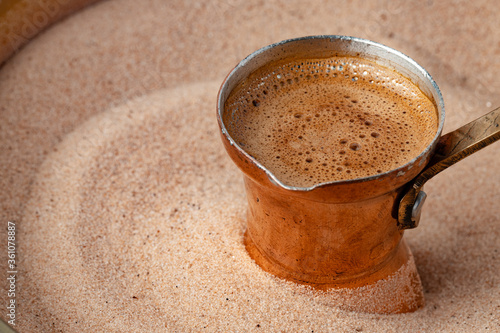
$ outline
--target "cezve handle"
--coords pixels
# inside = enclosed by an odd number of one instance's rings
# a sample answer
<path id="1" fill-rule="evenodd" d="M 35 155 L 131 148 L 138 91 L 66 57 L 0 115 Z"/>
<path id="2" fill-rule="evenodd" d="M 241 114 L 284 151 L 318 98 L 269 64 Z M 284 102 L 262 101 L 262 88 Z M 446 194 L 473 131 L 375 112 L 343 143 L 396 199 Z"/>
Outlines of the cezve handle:
<path id="1" fill-rule="evenodd" d="M 437 174 L 466 157 L 474 153 L 500 139 L 500 107 L 462 127 L 441 137 L 437 145 L 436 150 L 429 163 L 421 173 L 409 183 L 406 191 L 400 202 L 398 213 L 398 225 L 400 229 L 410 229 L 418 226 L 422 206 L 427 195 L 422 190 L 423 185 L 430 179 Z"/>

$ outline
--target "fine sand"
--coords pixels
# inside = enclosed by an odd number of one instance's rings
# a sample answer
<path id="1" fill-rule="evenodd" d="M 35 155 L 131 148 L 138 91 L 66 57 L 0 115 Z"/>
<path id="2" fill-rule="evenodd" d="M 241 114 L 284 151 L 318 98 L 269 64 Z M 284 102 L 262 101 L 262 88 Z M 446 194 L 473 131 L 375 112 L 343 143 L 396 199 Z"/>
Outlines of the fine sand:
<path id="1" fill-rule="evenodd" d="M 359 302 L 355 291 L 321 293 L 277 279 L 262 271 L 248 256 L 243 245 L 246 204 L 241 176 L 221 146 L 215 115 L 217 89 L 227 73 L 238 61 L 259 47 L 288 38 L 316 34 L 345 34 L 373 39 L 405 52 L 428 69 L 441 87 L 447 107 L 446 132 L 500 105 L 500 84 L 493 74 L 500 71 L 500 33 L 495 26 L 500 10 L 494 1 L 457 4 L 435 3 L 352 2 L 335 7 L 318 0 L 304 6 L 302 2 L 196 1 L 120 1 L 102 1 L 63 20 L 35 38 L 0 68 L 0 222 L 16 221 L 18 252 L 16 329 L 21 332 L 252 332 L 500 332 L 500 175 L 496 167 L 500 162 L 500 144 L 494 144 L 441 174 L 426 185 L 428 196 L 420 226 L 405 233 L 423 284 L 426 306 L 411 314 L 379 315 L 351 312 L 348 301 Z M 6 276 L 7 251 L 2 251 L 0 267 Z M 0 229 L 1 244 L 6 244 L 6 227 Z M 383 294 L 373 293 L 369 301 L 374 305 Z M 8 304 L 7 290 L 1 290 L 2 304 Z"/>

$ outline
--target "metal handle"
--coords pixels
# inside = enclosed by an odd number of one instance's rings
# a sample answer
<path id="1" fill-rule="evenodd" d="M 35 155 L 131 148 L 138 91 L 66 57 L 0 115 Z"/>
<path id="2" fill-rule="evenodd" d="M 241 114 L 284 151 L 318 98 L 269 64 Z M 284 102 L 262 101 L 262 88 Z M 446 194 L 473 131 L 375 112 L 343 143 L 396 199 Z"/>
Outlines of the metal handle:
<path id="1" fill-rule="evenodd" d="M 420 211 L 426 196 L 422 189 L 423 185 L 430 179 L 442 171 L 466 157 L 474 153 L 500 139 L 500 107 L 462 127 L 441 137 L 437 145 L 436 150 L 431 160 L 424 170 L 413 180 L 408 184 L 408 188 L 405 193 L 400 202 L 398 214 L 398 225 L 400 229 L 409 229 L 414 228 L 418 225 L 420 218 Z"/>

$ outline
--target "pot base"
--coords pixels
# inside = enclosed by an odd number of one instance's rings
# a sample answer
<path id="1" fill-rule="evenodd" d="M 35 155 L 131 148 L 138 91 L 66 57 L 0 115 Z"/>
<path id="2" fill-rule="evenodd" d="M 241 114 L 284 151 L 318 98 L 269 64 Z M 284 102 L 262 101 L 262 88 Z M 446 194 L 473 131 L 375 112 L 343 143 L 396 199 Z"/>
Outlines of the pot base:
<path id="1" fill-rule="evenodd" d="M 386 265 L 374 272 L 363 276 L 346 280 L 335 281 L 334 283 L 313 283 L 293 278 L 293 272 L 289 272 L 278 264 L 273 262 L 256 247 L 247 232 L 244 239 L 246 249 L 252 259 L 264 270 L 280 278 L 300 284 L 307 285 L 315 289 L 321 302 L 347 310 L 357 312 L 385 314 L 413 312 L 424 305 L 424 298 L 422 284 L 411 251 L 403 238 L 394 257 Z"/>

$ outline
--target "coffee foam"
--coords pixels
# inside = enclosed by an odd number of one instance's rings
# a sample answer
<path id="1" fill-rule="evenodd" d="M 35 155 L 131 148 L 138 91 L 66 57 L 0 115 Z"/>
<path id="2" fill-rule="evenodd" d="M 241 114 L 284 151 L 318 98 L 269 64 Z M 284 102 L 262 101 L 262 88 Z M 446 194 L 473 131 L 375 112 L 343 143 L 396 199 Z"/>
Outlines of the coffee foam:
<path id="1" fill-rule="evenodd" d="M 417 156 L 430 144 L 436 133 L 438 125 L 438 117 L 435 105 L 416 85 L 402 75 L 368 60 L 354 57 L 336 57 L 325 59 L 296 60 L 272 64 L 252 74 L 248 79 L 233 90 L 226 102 L 223 120 L 230 135 L 238 145 L 257 160 L 286 185 L 304 187 L 327 182 L 360 178 L 378 174 L 394 169 L 408 162 Z"/>

